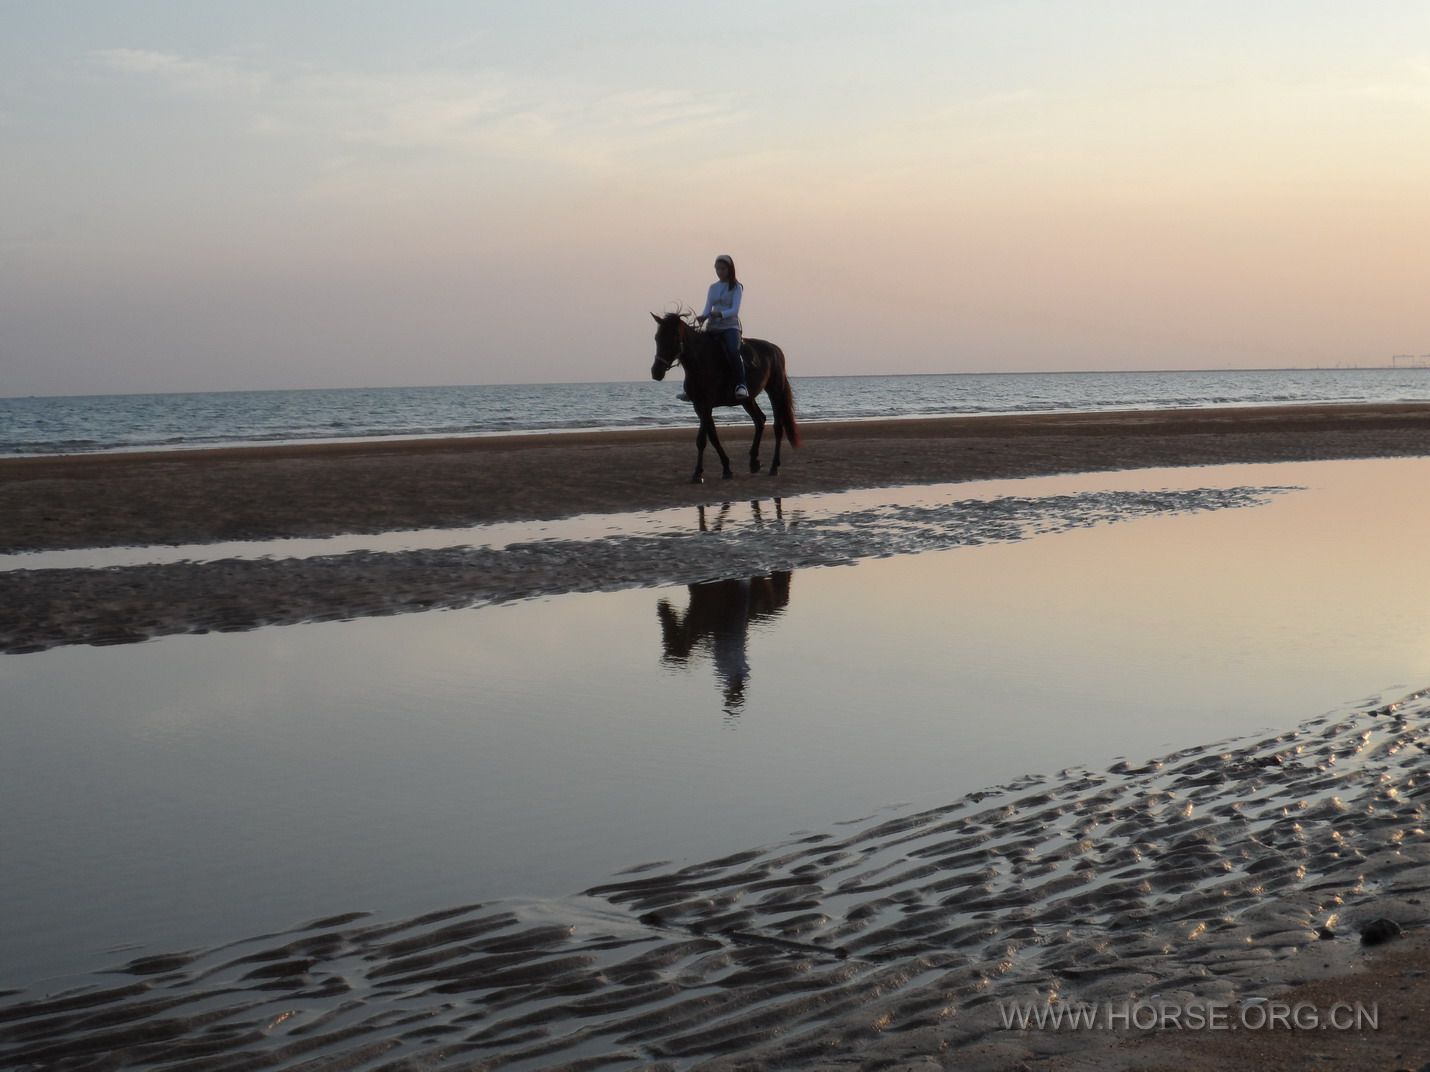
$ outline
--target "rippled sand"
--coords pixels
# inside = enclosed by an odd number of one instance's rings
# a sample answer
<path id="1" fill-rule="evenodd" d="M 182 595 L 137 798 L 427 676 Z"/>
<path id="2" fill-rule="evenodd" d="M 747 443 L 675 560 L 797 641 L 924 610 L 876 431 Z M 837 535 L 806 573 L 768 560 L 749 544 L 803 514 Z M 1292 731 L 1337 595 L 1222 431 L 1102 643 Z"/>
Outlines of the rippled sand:
<path id="1" fill-rule="evenodd" d="M 290 932 L 136 960 L 56 994 L 12 993 L 0 999 L 0 1066 L 24 1068 L 672 1068 L 903 1067 L 1012 1068 L 1051 1062 L 1059 1067 L 1201 1067 L 1185 1050 L 1125 1050 L 1118 1035 L 1010 1030 L 1002 1021 L 1007 1002 L 1240 1001 L 1356 971 L 1368 958 L 1361 931 L 1378 919 L 1411 931 L 1430 919 L 1430 839 L 1425 834 L 1430 697 L 1421 692 L 1391 705 L 1371 704 L 1315 719 L 1288 733 L 1173 753 L 1158 760 L 1032 776 L 919 813 L 867 818 L 689 867 L 647 863 L 568 900 L 460 906 L 402 922 L 342 914 Z M 1390 994 L 1383 1016 L 1423 1018 L 1422 996 Z"/>

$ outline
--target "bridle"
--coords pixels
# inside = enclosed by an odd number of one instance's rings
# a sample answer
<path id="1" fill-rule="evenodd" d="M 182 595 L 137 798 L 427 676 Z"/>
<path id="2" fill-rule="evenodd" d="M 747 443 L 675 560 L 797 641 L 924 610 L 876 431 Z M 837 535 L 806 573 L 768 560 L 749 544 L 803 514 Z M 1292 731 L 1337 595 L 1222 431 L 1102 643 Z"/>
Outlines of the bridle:
<path id="1" fill-rule="evenodd" d="M 673 366 L 681 361 L 686 349 L 685 342 L 685 334 L 687 330 L 693 330 L 682 320 L 676 322 L 676 328 L 678 335 L 679 345 L 674 354 L 668 357 L 660 353 L 655 354 L 655 361 L 663 365 L 663 373 L 668 373 Z"/>

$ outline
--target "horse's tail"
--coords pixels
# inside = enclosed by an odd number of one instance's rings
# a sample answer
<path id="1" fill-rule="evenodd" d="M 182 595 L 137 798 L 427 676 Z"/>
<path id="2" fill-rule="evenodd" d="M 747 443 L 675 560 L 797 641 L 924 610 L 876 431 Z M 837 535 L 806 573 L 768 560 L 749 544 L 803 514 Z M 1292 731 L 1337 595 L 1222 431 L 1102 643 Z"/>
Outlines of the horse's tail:
<path id="1" fill-rule="evenodd" d="M 774 408 L 780 424 L 791 446 L 796 447 L 801 445 L 802 439 L 796 419 L 792 386 L 786 371 L 783 352 L 776 347 L 779 357 L 777 370 L 783 385 L 774 399 Z"/>

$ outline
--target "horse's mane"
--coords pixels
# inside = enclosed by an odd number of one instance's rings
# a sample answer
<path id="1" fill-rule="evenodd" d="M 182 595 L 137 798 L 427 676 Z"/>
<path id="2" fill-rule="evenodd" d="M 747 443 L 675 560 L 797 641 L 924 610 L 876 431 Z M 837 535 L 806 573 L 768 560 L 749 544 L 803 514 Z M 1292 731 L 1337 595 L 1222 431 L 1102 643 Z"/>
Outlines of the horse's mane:
<path id="1" fill-rule="evenodd" d="M 689 327 L 693 329 L 697 327 L 695 318 L 696 314 L 692 308 L 680 303 L 675 310 L 664 313 L 661 318 L 662 322 L 682 321 Z"/>

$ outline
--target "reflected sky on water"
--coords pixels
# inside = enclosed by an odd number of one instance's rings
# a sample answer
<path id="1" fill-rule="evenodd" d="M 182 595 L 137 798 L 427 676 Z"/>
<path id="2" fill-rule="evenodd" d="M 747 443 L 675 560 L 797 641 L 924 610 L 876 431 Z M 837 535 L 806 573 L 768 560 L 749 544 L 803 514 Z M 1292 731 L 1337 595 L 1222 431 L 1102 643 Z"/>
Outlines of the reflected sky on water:
<path id="1" fill-rule="evenodd" d="M 1430 521 L 1422 496 L 1430 461 L 1395 460 L 1165 471 L 1009 482 L 1020 496 L 1088 488 L 1303 484 L 1263 506 L 1139 520 L 1026 540 L 700 585 L 556 597 L 505 606 L 0 657 L 6 747 L 0 750 L 0 835 L 7 879 L 0 887 L 0 985 L 36 981 L 128 957 L 108 951 L 128 942 L 151 952 L 211 944 L 354 909 L 400 915 L 496 897 L 567 895 L 643 861 L 698 861 L 905 804 L 930 805 L 1028 773 L 1139 758 L 1299 721 L 1369 694 L 1430 685 L 1430 625 L 1421 582 Z M 704 525 L 767 523 L 776 505 L 706 510 Z"/>

